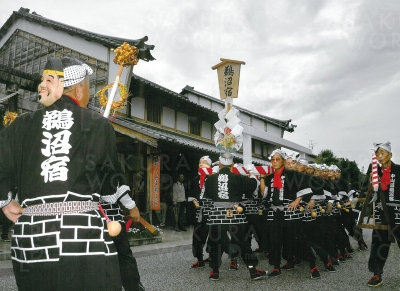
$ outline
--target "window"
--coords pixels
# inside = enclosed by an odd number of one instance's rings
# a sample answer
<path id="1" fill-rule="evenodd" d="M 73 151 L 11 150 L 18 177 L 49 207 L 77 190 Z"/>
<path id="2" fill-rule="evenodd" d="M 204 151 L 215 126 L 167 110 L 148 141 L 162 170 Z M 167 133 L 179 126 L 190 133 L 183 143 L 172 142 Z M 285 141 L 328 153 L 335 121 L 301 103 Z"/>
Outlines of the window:
<path id="1" fill-rule="evenodd" d="M 152 122 L 160 124 L 161 122 L 161 112 L 162 108 L 160 104 L 155 100 L 151 99 L 147 99 L 146 101 L 147 109 L 147 120 Z"/>
<path id="2" fill-rule="evenodd" d="M 199 118 L 195 117 L 191 116 L 190 118 L 189 116 L 189 133 L 192 134 L 200 136 L 201 132 L 201 122 L 197 119 Z"/>

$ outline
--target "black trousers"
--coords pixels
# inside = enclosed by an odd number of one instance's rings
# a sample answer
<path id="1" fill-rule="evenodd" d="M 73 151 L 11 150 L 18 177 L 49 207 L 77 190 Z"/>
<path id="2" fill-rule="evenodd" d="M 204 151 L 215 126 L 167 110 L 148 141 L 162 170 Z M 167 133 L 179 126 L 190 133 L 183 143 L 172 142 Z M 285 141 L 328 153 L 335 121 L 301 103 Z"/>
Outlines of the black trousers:
<path id="1" fill-rule="evenodd" d="M 241 257 L 247 266 L 251 266 L 255 267 L 258 263 L 256 254 L 252 252 L 250 245 L 246 241 L 246 224 L 216 224 L 214 225 L 210 225 L 208 243 L 210 247 L 210 259 L 211 257 L 210 267 L 215 271 L 217 271 L 221 265 L 221 258 L 225 248 L 226 248 L 226 243 L 224 243 L 229 232 L 231 238 L 230 238 L 228 250 L 230 258 L 233 258 L 239 256 Z"/>
<path id="2" fill-rule="evenodd" d="M 308 247 L 313 249 L 320 258 L 323 263 L 326 264 L 329 262 L 329 254 L 327 250 L 322 246 L 324 245 L 323 240 L 322 218 L 323 217 L 319 217 L 314 220 L 303 222 L 303 229 L 305 237 L 306 244 Z M 305 258 L 310 262 L 310 266 L 313 263 L 315 266 L 315 257 L 313 254 L 309 254 L 309 249 L 306 249 L 305 256 L 310 256 Z"/>
<path id="3" fill-rule="evenodd" d="M 111 237 L 116 247 L 118 254 L 119 263 L 122 285 L 126 291 L 130 291 L 143 290 L 143 288 L 140 288 L 141 283 L 136 260 L 133 255 L 128 239 L 126 231 L 126 223 L 121 223 L 122 228 L 120 234 L 115 237 Z"/>
<path id="4" fill-rule="evenodd" d="M 192 237 L 192 250 L 193 256 L 197 258 L 199 262 L 200 261 L 203 261 L 203 252 L 204 246 L 207 240 L 209 227 L 206 224 L 206 219 L 203 215 L 202 221 L 201 222 L 197 222 L 195 223 Z"/>
<path id="5" fill-rule="evenodd" d="M 248 222 L 247 224 L 246 231 L 246 238 L 248 239 L 248 243 L 249 243 L 251 247 L 252 234 L 253 235 L 258 244 L 260 253 L 261 252 L 269 252 L 268 237 L 268 226 L 267 213 L 262 214 L 264 215 L 252 214 L 246 215 L 246 218 Z"/>
<path id="6" fill-rule="evenodd" d="M 279 268 L 281 263 L 282 252 L 284 252 L 284 257 L 288 262 L 293 263 L 293 257 L 296 252 L 296 244 L 295 246 L 296 237 L 300 237 L 299 230 L 299 226 L 302 220 L 284 220 L 284 212 L 277 210 L 274 214 L 274 219 L 269 221 L 269 229 L 270 249 L 269 264 L 274 266 L 274 268 Z"/>
<path id="7" fill-rule="evenodd" d="M 183 202 L 177 202 L 176 205 L 175 205 L 178 217 L 177 224 L 180 229 L 185 227 L 186 223 L 186 201 L 181 201 Z"/>
<path id="8" fill-rule="evenodd" d="M 394 224 L 395 219 L 394 214 L 394 210 L 389 208 L 389 217 L 391 225 L 389 230 L 380 230 L 374 229 L 372 235 L 372 241 L 369 262 L 368 260 L 368 265 L 369 271 L 375 274 L 383 274 L 383 269 L 387 259 L 389 252 L 391 244 L 391 236 L 393 235 L 396 240 L 400 249 L 400 224 Z M 387 223 L 382 209 L 379 214 L 383 225 Z"/>

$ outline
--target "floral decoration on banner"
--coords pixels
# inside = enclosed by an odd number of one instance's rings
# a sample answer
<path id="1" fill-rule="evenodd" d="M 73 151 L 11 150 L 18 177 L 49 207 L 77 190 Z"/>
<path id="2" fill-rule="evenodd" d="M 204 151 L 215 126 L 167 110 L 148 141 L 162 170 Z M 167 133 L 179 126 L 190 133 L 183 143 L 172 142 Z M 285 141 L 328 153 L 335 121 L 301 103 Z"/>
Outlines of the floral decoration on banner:
<path id="1" fill-rule="evenodd" d="M 243 127 L 239 125 L 240 120 L 237 116 L 239 111 L 232 107 L 227 114 L 224 109 L 218 114 L 219 120 L 218 122 L 214 124 L 217 130 L 214 136 L 214 142 L 218 150 L 223 151 L 231 152 L 235 152 L 239 151 L 242 146 L 243 142 L 243 137 L 242 135 Z"/>
<path id="2" fill-rule="evenodd" d="M 6 112 L 3 118 L 3 125 L 8 126 L 6 125 L 10 125 L 18 116 L 18 113 L 17 112 L 13 112 L 7 111 Z"/>
<path id="3" fill-rule="evenodd" d="M 111 50 L 115 52 L 114 63 L 117 64 L 121 65 L 125 67 L 133 65 L 136 65 L 138 62 L 137 53 L 138 55 L 139 50 L 134 46 L 129 45 L 126 41 L 123 44 L 116 49 Z"/>

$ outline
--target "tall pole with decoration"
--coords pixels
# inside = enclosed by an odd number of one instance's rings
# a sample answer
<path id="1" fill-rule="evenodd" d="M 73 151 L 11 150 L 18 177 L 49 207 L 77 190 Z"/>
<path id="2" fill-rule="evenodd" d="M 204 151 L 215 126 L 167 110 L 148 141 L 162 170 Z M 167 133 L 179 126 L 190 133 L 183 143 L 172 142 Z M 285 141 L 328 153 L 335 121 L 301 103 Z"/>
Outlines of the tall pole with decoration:
<path id="1" fill-rule="evenodd" d="M 237 98 L 238 94 L 240 75 L 240 70 L 242 63 L 244 66 L 245 62 L 220 58 L 221 62 L 211 68 L 214 70 L 217 69 L 218 79 L 219 84 L 220 98 L 225 101 L 225 107 L 218 115 L 219 121 L 214 124 L 217 130 L 214 139 L 215 144 L 218 150 L 235 153 L 242 147 L 243 139 L 242 133 L 244 128 L 239 124 L 240 120 L 238 116 L 239 111 L 233 107 L 233 98 Z"/>
<path id="2" fill-rule="evenodd" d="M 114 63 L 119 65 L 117 75 L 113 83 L 106 86 L 100 91 L 95 95 L 99 95 L 99 101 L 104 109 L 103 116 L 107 118 L 112 110 L 115 115 L 117 109 L 123 108 L 126 104 L 126 100 L 129 95 L 128 91 L 127 86 L 121 83 L 120 80 L 124 67 L 132 67 L 138 63 L 137 55 L 139 51 L 135 46 L 132 46 L 125 42 L 120 46 L 114 50 L 115 54 Z M 120 99 L 118 101 L 114 101 L 115 96 L 117 92 L 117 88 L 119 88 Z M 105 92 L 111 88 L 111 91 L 108 97 L 106 97 Z"/>
<path id="3" fill-rule="evenodd" d="M 114 63 L 119 65 L 117 75 L 113 83 L 106 86 L 100 91 L 95 95 L 99 95 L 99 101 L 104 109 L 103 116 L 108 118 L 111 112 L 113 112 L 114 119 L 116 114 L 116 110 L 123 108 L 126 104 L 126 100 L 129 95 L 128 91 L 127 86 L 121 83 L 120 80 L 124 67 L 132 67 L 138 63 L 138 59 L 137 57 L 139 50 L 134 46 L 129 45 L 128 43 L 124 42 L 123 44 L 114 50 L 115 54 Z M 154 232 L 156 229 L 146 221 L 140 217 L 139 222 L 150 231 Z M 119 88 L 120 99 L 118 101 L 114 101 L 115 96 L 117 92 L 117 88 Z M 128 230 L 133 220 L 128 220 L 126 226 Z M 111 88 L 108 98 L 105 96 L 106 91 Z M 156 197 L 157 197 L 159 202 L 159 191 Z M 160 189 L 157 186 L 157 191 Z M 109 226 L 111 222 L 107 224 Z"/>

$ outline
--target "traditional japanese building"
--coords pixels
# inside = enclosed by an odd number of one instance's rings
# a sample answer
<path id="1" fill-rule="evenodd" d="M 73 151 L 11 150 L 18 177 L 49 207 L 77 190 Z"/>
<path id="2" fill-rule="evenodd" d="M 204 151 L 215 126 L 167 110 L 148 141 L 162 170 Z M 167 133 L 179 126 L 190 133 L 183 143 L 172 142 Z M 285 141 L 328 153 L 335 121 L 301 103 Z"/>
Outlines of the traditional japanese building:
<path id="1" fill-rule="evenodd" d="M 189 179 L 197 174 L 197 164 L 200 157 L 208 154 L 213 160 L 217 159 L 219 153 L 213 142 L 215 131 L 214 123 L 218 121 L 217 115 L 224 107 L 224 102 L 214 97 L 202 93 L 187 85 L 178 93 L 133 74 L 131 68 L 125 71 L 120 79 L 129 89 L 128 105 L 119 111 L 112 123 L 117 135 L 117 144 L 121 162 L 131 188 L 136 190 L 138 173 L 145 179 L 145 193 L 135 196 L 142 213 L 150 213 L 154 200 L 149 190 L 155 190 L 154 182 L 157 174 L 153 172 L 155 160 L 159 162 L 160 172 L 157 191 L 168 191 L 178 173 L 182 173 Z M 137 39 L 125 39 L 97 34 L 51 20 L 25 8 L 21 8 L 12 14 L 0 29 L 0 118 L 8 111 L 21 113 L 37 110 L 40 106 L 36 101 L 37 89 L 43 68 L 49 57 L 73 56 L 85 62 L 93 68 L 94 72 L 90 77 L 90 92 L 92 97 L 107 85 L 113 83 L 118 67 L 113 62 L 114 54 L 111 50 L 126 42 L 137 47 L 139 51 L 138 58 L 144 61 L 155 61 L 152 52 L 156 46 L 147 44 L 148 36 Z M 284 139 L 284 133 L 293 131 L 295 127 L 290 120 L 280 120 L 261 115 L 235 106 L 240 112 L 240 120 L 245 132 L 251 139 L 252 162 L 256 165 L 269 165 L 267 157 L 275 149 L 283 147 L 300 153 L 307 156 L 312 154 L 310 149 Z M 88 109 L 102 111 L 98 98 L 91 98 Z M 237 163 L 243 163 L 243 153 L 239 152 L 236 159 Z"/>

